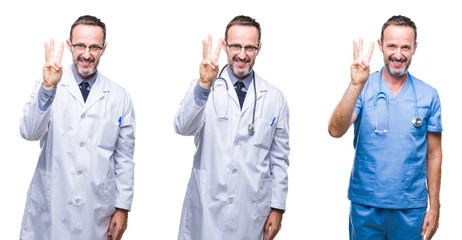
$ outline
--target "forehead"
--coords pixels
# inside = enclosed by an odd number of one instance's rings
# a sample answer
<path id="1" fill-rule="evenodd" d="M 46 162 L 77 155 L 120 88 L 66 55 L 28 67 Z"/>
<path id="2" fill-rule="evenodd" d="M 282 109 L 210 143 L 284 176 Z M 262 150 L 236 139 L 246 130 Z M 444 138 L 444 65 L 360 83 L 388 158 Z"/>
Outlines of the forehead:
<path id="1" fill-rule="evenodd" d="M 253 26 L 239 25 L 234 25 L 229 28 L 228 33 L 228 40 L 227 38 L 228 43 L 232 44 L 236 43 L 251 44 L 257 44 L 259 35 L 257 28 Z"/>
<path id="2" fill-rule="evenodd" d="M 415 34 L 413 28 L 406 26 L 390 25 L 384 30 L 383 39 L 384 43 L 390 42 L 395 43 L 403 43 L 412 44 L 414 41 Z"/>
<path id="3" fill-rule="evenodd" d="M 104 34 L 102 28 L 98 26 L 90 25 L 78 24 L 80 25 L 75 26 L 72 33 L 72 37 L 71 41 L 75 43 L 101 43 L 103 40 Z"/>

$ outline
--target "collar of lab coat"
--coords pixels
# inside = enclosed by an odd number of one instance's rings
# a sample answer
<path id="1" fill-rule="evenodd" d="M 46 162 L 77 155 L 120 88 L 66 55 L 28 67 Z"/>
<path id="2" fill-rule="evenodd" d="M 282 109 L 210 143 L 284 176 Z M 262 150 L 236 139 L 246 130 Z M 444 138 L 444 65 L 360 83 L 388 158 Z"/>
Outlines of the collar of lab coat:
<path id="1" fill-rule="evenodd" d="M 109 83 L 105 77 L 99 72 L 97 76 L 96 80 L 90 91 L 90 93 L 86 102 L 84 102 L 82 95 L 72 72 L 72 65 L 64 71 L 63 76 L 60 82 L 61 86 L 67 90 L 81 105 L 85 110 L 89 108 L 96 102 L 99 100 L 110 91 Z"/>
<path id="2" fill-rule="evenodd" d="M 254 85 L 255 84 L 251 83 L 249 88 L 248 88 L 247 92 L 242 109 L 242 112 L 246 111 L 249 108 L 253 108 L 255 99 L 254 94 Z M 267 91 L 268 87 L 265 81 L 263 81 L 260 77 L 260 76 L 255 73 L 255 79 L 254 79 L 256 87 L 256 98 L 257 100 L 261 98 L 263 94 Z M 232 82 L 228 74 L 228 71 L 223 71 L 222 76 L 222 77 L 226 79 L 227 82 L 229 87 L 228 86 L 229 95 L 232 99 L 234 103 L 238 107 L 240 107 L 238 98 Z"/>

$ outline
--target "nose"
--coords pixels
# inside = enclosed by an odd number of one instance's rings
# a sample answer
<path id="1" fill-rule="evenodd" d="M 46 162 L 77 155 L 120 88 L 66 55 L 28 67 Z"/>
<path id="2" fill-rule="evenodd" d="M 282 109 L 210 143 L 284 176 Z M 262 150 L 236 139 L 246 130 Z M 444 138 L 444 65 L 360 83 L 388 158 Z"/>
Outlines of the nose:
<path id="1" fill-rule="evenodd" d="M 246 51 L 244 47 L 242 47 L 239 52 L 238 55 L 239 58 L 244 59 L 247 57 Z"/>
<path id="2" fill-rule="evenodd" d="M 90 48 L 88 47 L 87 46 L 82 54 L 83 57 L 85 58 L 89 58 L 91 56 L 90 52 Z"/>

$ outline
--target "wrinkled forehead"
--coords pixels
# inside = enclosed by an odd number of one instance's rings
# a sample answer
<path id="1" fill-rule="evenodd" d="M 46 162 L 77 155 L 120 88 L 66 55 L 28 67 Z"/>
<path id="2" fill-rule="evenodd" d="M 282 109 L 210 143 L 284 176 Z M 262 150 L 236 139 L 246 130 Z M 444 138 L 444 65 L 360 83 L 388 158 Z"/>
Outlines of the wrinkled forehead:
<path id="1" fill-rule="evenodd" d="M 234 25 L 229 28 L 228 32 L 228 36 L 227 40 L 228 44 L 233 44 L 250 45 L 254 45 L 258 44 L 259 33 L 257 28 L 253 26 L 241 25 Z"/>
<path id="2" fill-rule="evenodd" d="M 407 43 L 413 45 L 416 43 L 415 40 L 415 33 L 413 28 L 408 26 L 392 25 L 390 25 L 385 28 L 383 35 L 383 43 L 396 42 L 403 43 Z"/>
<path id="3" fill-rule="evenodd" d="M 101 44 L 103 43 L 104 35 L 103 29 L 101 27 L 93 25 L 80 24 L 75 26 L 72 33 L 72 37 L 71 41 L 75 43 L 97 43 Z"/>

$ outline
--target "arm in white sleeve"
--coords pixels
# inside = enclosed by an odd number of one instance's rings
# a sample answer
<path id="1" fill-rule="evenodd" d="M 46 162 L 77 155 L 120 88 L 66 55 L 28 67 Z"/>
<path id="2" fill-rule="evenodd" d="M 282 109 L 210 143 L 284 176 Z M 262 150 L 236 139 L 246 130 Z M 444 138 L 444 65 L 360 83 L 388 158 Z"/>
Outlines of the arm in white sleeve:
<path id="1" fill-rule="evenodd" d="M 176 114 L 174 122 L 174 128 L 176 133 L 183 135 L 194 135 L 198 133 L 202 128 L 205 120 L 205 115 L 204 111 L 210 90 L 203 88 L 197 84 L 197 78 L 192 83 L 181 104 Z"/>
<path id="2" fill-rule="evenodd" d="M 288 190 L 288 176 L 287 169 L 289 165 L 289 160 L 288 158 L 290 150 L 289 141 L 289 109 L 285 97 L 281 100 L 283 102 L 281 111 L 279 115 L 275 132 L 270 150 L 270 154 L 271 160 L 270 165 L 272 189 L 271 192 L 271 208 L 285 210 L 286 208 L 286 201 Z"/>
<path id="3" fill-rule="evenodd" d="M 26 104 L 23 110 L 23 116 L 20 121 L 20 134 L 24 139 L 31 140 L 39 140 L 45 135 L 48 130 L 48 126 L 50 121 L 51 114 L 50 107 L 54 99 L 55 94 L 56 90 L 49 91 L 43 88 L 42 84 L 42 80 L 38 80 L 36 84 L 32 93 L 30 99 Z"/>
<path id="4" fill-rule="evenodd" d="M 120 119 L 120 129 L 118 139 L 114 150 L 115 172 L 116 196 L 116 202 L 115 207 L 120 209 L 131 210 L 134 191 L 134 160 L 133 162 L 135 143 L 135 134 L 136 126 L 134 109 L 128 93 L 125 93 L 125 105 L 123 114 Z"/>

